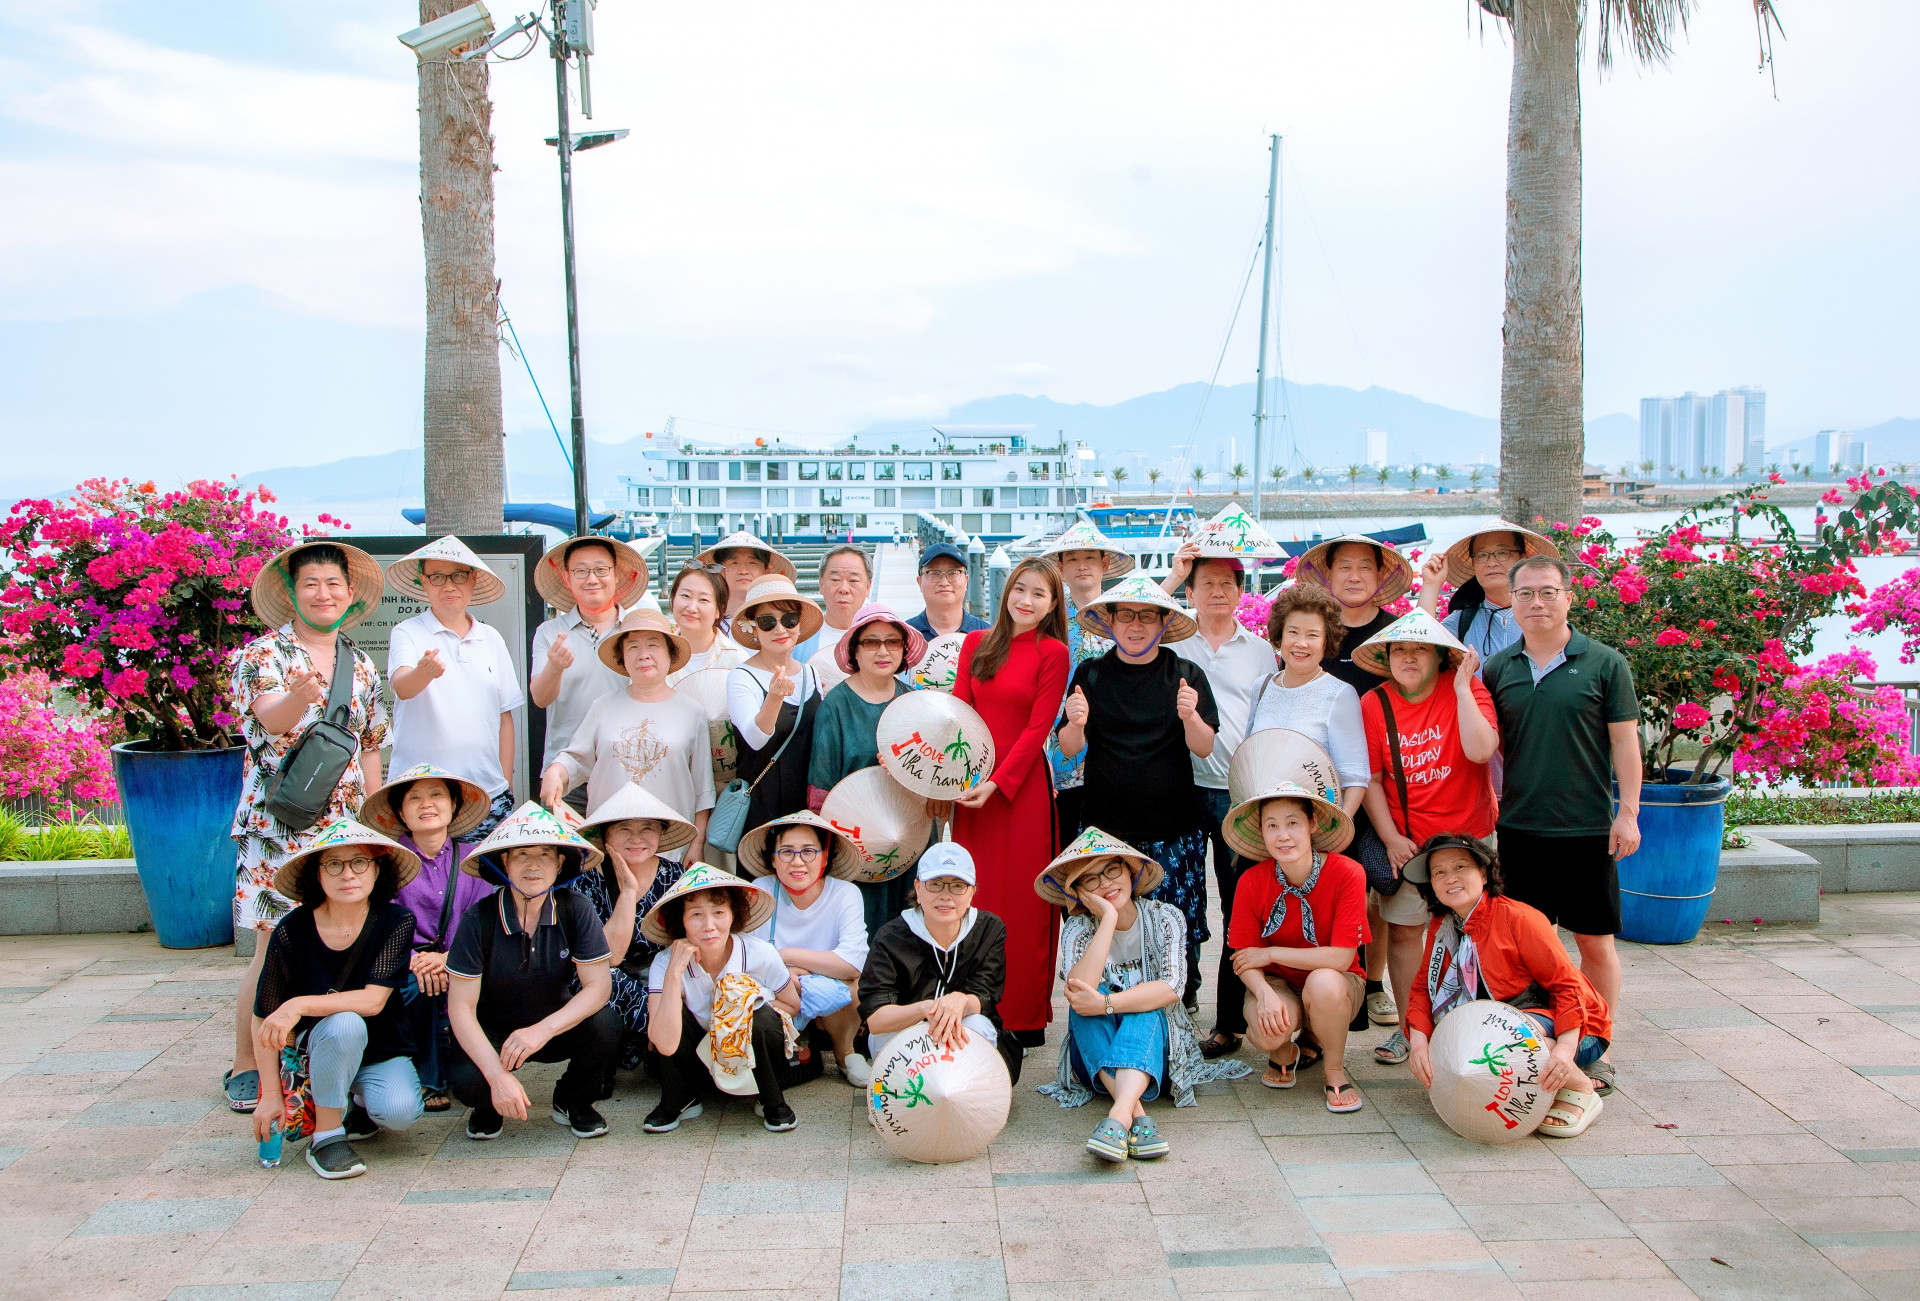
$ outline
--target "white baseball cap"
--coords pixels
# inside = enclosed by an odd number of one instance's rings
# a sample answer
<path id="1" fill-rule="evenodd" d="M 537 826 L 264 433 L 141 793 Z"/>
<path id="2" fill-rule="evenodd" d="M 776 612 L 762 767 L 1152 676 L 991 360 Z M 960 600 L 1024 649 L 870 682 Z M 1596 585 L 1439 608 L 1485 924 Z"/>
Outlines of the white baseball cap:
<path id="1" fill-rule="evenodd" d="M 970 885 L 977 885 L 976 867 L 970 853 L 964 846 L 951 842 L 940 842 L 929 847 L 919 860 L 917 867 L 917 880 L 928 881 L 943 877 L 957 878 Z"/>

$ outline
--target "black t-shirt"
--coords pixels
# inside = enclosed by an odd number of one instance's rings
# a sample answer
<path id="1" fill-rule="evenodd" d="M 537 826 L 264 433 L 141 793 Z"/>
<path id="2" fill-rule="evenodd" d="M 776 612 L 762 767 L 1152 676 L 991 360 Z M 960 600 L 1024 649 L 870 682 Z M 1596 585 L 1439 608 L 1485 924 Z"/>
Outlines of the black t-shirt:
<path id="1" fill-rule="evenodd" d="M 1381 609 L 1370 622 L 1362 626 L 1345 628 L 1337 656 L 1327 658 L 1321 662 L 1324 669 L 1362 694 L 1382 684 L 1387 679 L 1353 662 L 1353 652 L 1366 641 L 1395 622 L 1397 617 Z"/>
<path id="2" fill-rule="evenodd" d="M 380 1012 L 367 1020 L 368 1040 L 362 1061 L 369 1064 L 411 1054 L 413 1048 L 398 990 L 408 982 L 415 920 L 409 908 L 392 901 L 370 911 L 366 926 L 371 928 L 350 973 L 342 970 L 352 944 L 341 950 L 330 949 L 319 935 L 312 909 L 302 905 L 282 920 L 270 935 L 256 992 L 254 1015 L 266 1018 L 291 998 L 326 995 L 329 991 L 352 992 L 378 985 L 393 990 Z M 295 1031 L 304 1036 L 320 1019 L 302 1017 Z"/>
<path id="3" fill-rule="evenodd" d="M 475 902 L 462 919 L 446 963 L 451 975 L 482 979 L 476 1015 L 482 1028 L 495 1042 L 552 1014 L 569 1001 L 576 963 L 606 960 L 610 955 L 601 921 L 587 897 L 567 887 L 550 892 L 532 936 L 521 930 L 517 909 L 506 902 L 507 890 L 501 889 Z"/>
<path id="4" fill-rule="evenodd" d="M 1191 756 L 1177 709 L 1177 690 L 1183 680 L 1197 691 L 1199 716 L 1218 731 L 1217 707 L 1203 668 L 1162 646 L 1155 658 L 1143 664 L 1129 664 L 1114 650 L 1078 665 L 1068 690 L 1084 689 L 1089 706 L 1082 822 L 1135 844 L 1173 839 L 1201 825 L 1203 816 L 1192 778 Z"/>

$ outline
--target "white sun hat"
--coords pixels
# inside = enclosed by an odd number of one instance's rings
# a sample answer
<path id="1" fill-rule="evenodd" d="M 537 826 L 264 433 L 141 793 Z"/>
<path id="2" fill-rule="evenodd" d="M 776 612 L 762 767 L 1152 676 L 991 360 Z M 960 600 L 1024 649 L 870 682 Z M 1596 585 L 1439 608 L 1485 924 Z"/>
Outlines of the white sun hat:
<path id="1" fill-rule="evenodd" d="M 896 1034 L 874 1065 L 868 1090 L 869 1118 L 884 1145 L 895 1155 L 920 1163 L 947 1163 L 967 1160 L 985 1150 L 1004 1128 L 1011 1108 L 1012 1082 L 998 1049 L 979 1033 L 966 1032 L 966 1043 L 949 1048 L 938 1045 L 923 1020 Z"/>
<path id="2" fill-rule="evenodd" d="M 1119 578 L 1135 569 L 1135 559 L 1103 534 L 1089 519 L 1079 519 L 1044 547 L 1039 554 L 1056 558 L 1070 552 L 1088 550 L 1102 552 L 1106 558 L 1105 579 Z"/>
<path id="3" fill-rule="evenodd" d="M 400 595 L 417 600 L 430 600 L 430 592 L 424 581 L 424 565 L 430 559 L 470 568 L 474 576 L 471 604 L 476 606 L 490 604 L 503 598 L 506 593 L 505 584 L 475 552 L 456 536 L 448 534 L 385 566 L 386 585 Z"/>
<path id="4" fill-rule="evenodd" d="M 1244 507 L 1231 502 L 1215 516 L 1195 530 L 1188 539 L 1199 542 L 1198 559 L 1233 559 L 1248 563 L 1282 562 L 1288 556 L 1284 549 Z"/>
<path id="5" fill-rule="evenodd" d="M 1198 623 L 1177 600 L 1165 592 L 1158 582 L 1141 572 L 1127 576 L 1105 591 L 1077 615 L 1077 621 L 1082 630 L 1095 636 L 1112 640 L 1113 632 L 1103 611 L 1105 607 L 1117 604 L 1149 605 L 1168 612 L 1159 644 L 1165 645 L 1185 640 L 1197 634 Z"/>
<path id="6" fill-rule="evenodd" d="M 1527 1016 L 1503 1002 L 1478 1000 L 1455 1007 L 1436 1026 L 1428 1049 L 1434 1077 L 1428 1094 L 1436 1113 L 1454 1132 L 1471 1141 L 1497 1146 L 1515 1143 L 1536 1132 L 1554 1101 L 1556 1093 L 1540 1085 L 1541 1075 L 1548 1065 L 1552 1045 Z"/>
<path id="7" fill-rule="evenodd" d="M 847 775 L 829 791 L 819 813 L 835 830 L 852 842 L 860 861 L 848 879 L 868 883 L 890 880 L 911 870 L 928 846 L 933 827 L 924 798 L 907 790 L 882 767 L 871 766 Z"/>
<path id="8" fill-rule="evenodd" d="M 1439 655 L 1442 669 L 1457 668 L 1464 658 L 1467 647 L 1423 608 L 1418 606 L 1366 640 L 1352 653 L 1353 662 L 1372 673 L 1385 677 L 1390 676 L 1388 647 L 1395 643 L 1433 645 Z"/>

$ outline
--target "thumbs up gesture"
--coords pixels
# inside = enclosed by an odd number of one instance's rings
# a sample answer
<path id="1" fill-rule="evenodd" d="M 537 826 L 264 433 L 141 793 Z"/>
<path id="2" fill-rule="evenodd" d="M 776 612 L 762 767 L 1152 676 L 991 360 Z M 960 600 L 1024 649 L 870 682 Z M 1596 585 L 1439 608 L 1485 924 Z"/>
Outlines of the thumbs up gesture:
<path id="1" fill-rule="evenodd" d="M 557 634 L 549 649 L 547 659 L 549 665 L 564 670 L 573 664 L 574 656 L 566 641 L 567 634 L 562 632 Z"/>
<path id="2" fill-rule="evenodd" d="M 782 664 L 776 667 L 769 687 L 769 694 L 783 698 L 792 694 L 796 688 L 795 680 L 790 674 L 788 665 Z"/>
<path id="3" fill-rule="evenodd" d="M 440 659 L 440 652 L 436 649 L 430 649 L 423 653 L 416 666 L 416 670 L 429 681 L 436 679 L 444 674 L 446 668 Z"/>
<path id="4" fill-rule="evenodd" d="M 1178 689 L 1176 706 L 1178 715 L 1183 721 L 1191 719 L 1197 707 L 1198 696 L 1197 691 L 1189 682 L 1182 680 Z"/>
<path id="5" fill-rule="evenodd" d="M 1088 719 L 1090 708 L 1082 687 L 1076 687 L 1065 702 L 1065 717 L 1069 725 L 1084 728 Z"/>

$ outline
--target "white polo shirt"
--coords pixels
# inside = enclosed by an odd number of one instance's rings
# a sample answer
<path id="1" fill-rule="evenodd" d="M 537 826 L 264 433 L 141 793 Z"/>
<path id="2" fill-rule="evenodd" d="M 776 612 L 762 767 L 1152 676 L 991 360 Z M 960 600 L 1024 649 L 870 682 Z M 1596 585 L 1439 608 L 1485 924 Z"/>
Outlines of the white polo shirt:
<path id="1" fill-rule="evenodd" d="M 395 626 L 389 637 L 388 674 L 416 666 L 426 651 L 436 649 L 445 672 L 410 699 L 396 699 L 390 769 L 399 772 L 421 763 L 432 763 L 476 783 L 492 798 L 508 790 L 510 782 L 499 761 L 500 717 L 526 703 L 515 662 L 497 630 L 470 616 L 470 627 L 464 637 L 453 632 L 430 609 Z"/>
<path id="2" fill-rule="evenodd" d="M 598 634 L 582 618 L 575 607 L 539 624 L 532 645 L 531 676 L 538 676 L 546 668 L 548 656 L 557 636 L 564 632 L 574 661 L 562 672 L 559 691 L 552 704 L 546 708 L 546 729 L 541 771 L 555 763 L 570 744 L 577 727 L 594 701 L 608 692 L 627 688 L 628 680 L 605 666 L 598 656 L 599 643 L 618 629 L 629 608 L 615 607 L 615 617 L 606 634 Z"/>
<path id="3" fill-rule="evenodd" d="M 1263 679 L 1278 671 L 1276 652 L 1267 641 L 1235 620 L 1235 633 L 1215 651 L 1202 632 L 1169 646 L 1177 656 L 1199 665 L 1206 674 L 1218 712 L 1219 726 L 1211 755 L 1191 758 L 1194 783 L 1203 788 L 1226 790 L 1228 783 L 1228 772 L 1233 753 L 1246 736 L 1254 693 Z"/>

